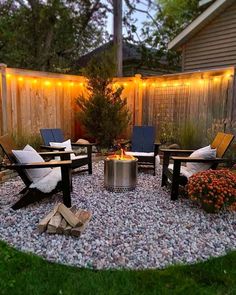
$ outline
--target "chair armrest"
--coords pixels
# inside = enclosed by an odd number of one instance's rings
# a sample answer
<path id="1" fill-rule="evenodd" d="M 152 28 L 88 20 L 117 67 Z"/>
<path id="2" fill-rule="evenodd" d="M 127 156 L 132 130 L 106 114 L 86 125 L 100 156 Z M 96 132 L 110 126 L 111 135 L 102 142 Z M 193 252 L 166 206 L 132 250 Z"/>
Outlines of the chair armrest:
<path id="1" fill-rule="evenodd" d="M 168 152 L 166 153 L 171 153 L 186 154 L 190 154 L 196 150 L 188 149 L 160 149 L 161 152 L 165 153 Z"/>
<path id="2" fill-rule="evenodd" d="M 191 162 L 208 163 L 220 163 L 229 162 L 233 161 L 230 159 L 220 158 L 208 159 L 198 158 L 182 157 L 174 156 L 170 158 L 174 160 L 174 161 L 185 162 Z"/>
<path id="3" fill-rule="evenodd" d="M 72 146 L 82 147 L 86 147 L 95 146 L 98 144 L 94 143 L 83 144 L 77 143 L 71 143 Z"/>
<path id="4" fill-rule="evenodd" d="M 64 151 L 66 147 L 58 147 L 43 145 L 39 146 L 43 149 L 52 150 Z"/>
<path id="5" fill-rule="evenodd" d="M 1 164 L 0 167 L 2 167 L 8 169 L 14 170 L 29 169 L 40 168 L 53 167 L 70 166 L 72 162 L 69 160 L 65 161 L 61 161 L 45 162 L 37 162 L 26 164 L 22 163 L 12 164 Z"/>
<path id="6" fill-rule="evenodd" d="M 72 152 L 74 151 L 57 151 L 53 152 L 40 152 L 39 154 L 44 158 L 49 157 L 51 158 L 55 156 L 60 156 L 62 160 L 70 160 L 70 154 L 74 153 Z"/>

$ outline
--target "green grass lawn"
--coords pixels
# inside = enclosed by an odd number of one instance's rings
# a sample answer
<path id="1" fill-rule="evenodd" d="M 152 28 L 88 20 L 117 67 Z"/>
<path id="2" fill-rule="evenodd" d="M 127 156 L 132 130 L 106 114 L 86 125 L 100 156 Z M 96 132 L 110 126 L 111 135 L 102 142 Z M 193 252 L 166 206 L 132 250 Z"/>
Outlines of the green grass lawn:
<path id="1" fill-rule="evenodd" d="M 232 252 L 225 256 L 194 265 L 170 267 L 164 270 L 126 271 L 113 270 L 103 271 L 98 271 L 66 266 L 48 262 L 34 255 L 25 254 L 14 249 L 0 241 L 0 294 L 27 294 L 25 295 L 43 294 L 47 295 L 54 294 L 66 294 L 70 295 L 75 294 L 117 294 L 121 295 L 126 294 L 188 294 L 215 294 L 236 294 L 236 252 Z"/>

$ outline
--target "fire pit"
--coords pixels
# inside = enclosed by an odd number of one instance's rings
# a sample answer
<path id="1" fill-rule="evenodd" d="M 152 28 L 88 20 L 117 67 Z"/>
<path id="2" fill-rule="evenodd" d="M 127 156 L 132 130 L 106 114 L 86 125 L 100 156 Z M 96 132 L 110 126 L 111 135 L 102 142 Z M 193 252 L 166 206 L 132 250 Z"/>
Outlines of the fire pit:
<path id="1" fill-rule="evenodd" d="M 114 192 L 124 192 L 134 190 L 136 186 L 138 166 L 137 165 L 138 159 L 131 156 L 125 155 L 122 150 L 121 155 L 113 155 L 106 158 L 104 162 L 104 185 L 107 190 Z"/>

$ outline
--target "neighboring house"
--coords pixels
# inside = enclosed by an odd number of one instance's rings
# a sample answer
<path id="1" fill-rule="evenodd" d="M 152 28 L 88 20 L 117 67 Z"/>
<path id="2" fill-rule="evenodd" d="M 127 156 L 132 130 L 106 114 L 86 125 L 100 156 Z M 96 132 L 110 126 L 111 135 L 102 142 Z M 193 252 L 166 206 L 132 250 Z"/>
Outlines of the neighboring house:
<path id="1" fill-rule="evenodd" d="M 212 4 L 188 26 L 168 44 L 168 49 L 181 50 L 182 52 L 182 70 L 185 71 L 199 70 L 212 68 L 216 68 L 230 66 L 236 66 L 236 0 L 217 0 L 213 1 L 201 0 L 199 4 Z"/>
<path id="2" fill-rule="evenodd" d="M 145 58 L 143 58 L 142 49 L 138 46 L 127 42 L 123 42 L 123 76 L 133 76 L 136 74 L 140 74 L 143 76 L 147 76 L 164 74 L 176 72 L 180 70 L 180 67 L 176 67 L 168 65 L 167 59 L 162 57 L 158 61 L 152 62 L 145 62 Z M 111 49 L 113 42 L 109 42 L 97 48 L 91 52 L 83 56 L 76 62 L 76 66 L 81 68 L 86 66 L 90 59 L 103 51 Z M 151 49 L 145 48 L 145 53 L 151 57 L 158 51 Z"/>

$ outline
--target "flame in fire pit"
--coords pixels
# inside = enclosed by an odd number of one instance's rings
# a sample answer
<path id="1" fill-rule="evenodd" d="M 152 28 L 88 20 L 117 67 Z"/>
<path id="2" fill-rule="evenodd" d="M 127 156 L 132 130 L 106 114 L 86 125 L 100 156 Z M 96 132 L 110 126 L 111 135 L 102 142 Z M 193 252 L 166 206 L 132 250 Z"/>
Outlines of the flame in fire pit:
<path id="1" fill-rule="evenodd" d="M 131 155 L 126 155 L 124 149 L 121 149 L 121 151 L 120 155 L 115 154 L 113 155 L 108 156 L 107 159 L 112 160 L 136 160 L 134 159 L 136 158 Z"/>

